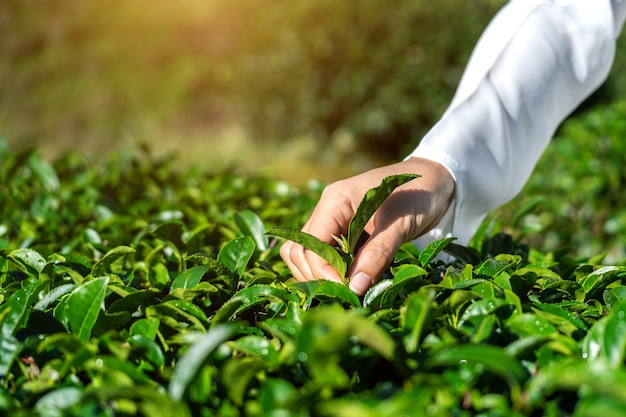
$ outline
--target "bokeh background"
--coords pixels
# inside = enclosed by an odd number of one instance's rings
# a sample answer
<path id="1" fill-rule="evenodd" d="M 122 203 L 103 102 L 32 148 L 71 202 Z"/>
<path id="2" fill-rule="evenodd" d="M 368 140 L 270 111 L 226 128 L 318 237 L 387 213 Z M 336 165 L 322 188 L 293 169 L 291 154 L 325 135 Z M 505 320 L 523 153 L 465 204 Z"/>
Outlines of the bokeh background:
<path id="1" fill-rule="evenodd" d="M 37 144 L 51 157 L 69 147 L 94 156 L 145 142 L 154 152 L 177 152 L 183 160 L 213 167 L 231 165 L 243 169 L 263 170 L 289 179 L 316 177 L 332 179 L 404 156 L 439 116 L 450 99 L 475 40 L 503 1 L 399 0 L 392 3 L 381 0 L 166 0 L 157 2 L 146 0 L 46 0 L 13 0 L 0 4 L 0 80 L 0 130 L 13 147 Z"/>
<path id="2" fill-rule="evenodd" d="M 12 0 L 0 2 L 0 133 L 13 150 L 35 145 L 50 160 L 67 150 L 78 151 L 97 162 L 101 158 L 143 147 L 156 156 L 176 154 L 180 165 L 195 165 L 214 171 L 228 170 L 273 176 L 298 184 L 313 178 L 330 181 L 403 158 L 445 110 L 474 44 L 489 21 L 505 1 L 501 0 L 207 0 Z M 564 124 L 523 193 L 491 218 L 493 227 L 509 231 L 539 247 L 551 249 L 564 244 L 575 245 L 582 254 L 603 251 L 617 259 L 625 253 L 626 217 L 622 187 L 626 108 L 622 99 L 626 92 L 626 40 L 620 41 L 614 69 L 607 83 Z"/>

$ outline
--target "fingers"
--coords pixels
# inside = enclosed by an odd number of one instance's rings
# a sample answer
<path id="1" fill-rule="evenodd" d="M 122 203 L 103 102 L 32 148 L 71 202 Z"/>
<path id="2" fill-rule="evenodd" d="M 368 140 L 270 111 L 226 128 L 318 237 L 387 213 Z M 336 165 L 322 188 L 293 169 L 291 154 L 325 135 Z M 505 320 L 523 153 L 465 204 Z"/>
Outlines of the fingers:
<path id="1" fill-rule="evenodd" d="M 416 228 L 420 223 L 417 217 L 405 210 L 413 207 L 408 204 L 395 205 L 394 200 L 390 199 L 375 216 L 370 227 L 370 236 L 359 249 L 349 272 L 349 287 L 358 295 L 364 295 L 370 287 L 376 283 L 391 263 L 395 255 L 402 244 L 412 239 L 413 235 L 418 233 Z"/>
<path id="2" fill-rule="evenodd" d="M 375 284 L 392 261 L 395 254 L 403 242 L 398 239 L 398 235 L 388 232 L 371 236 L 359 250 L 352 265 L 349 275 L 349 286 L 351 290 L 360 296 L 364 295 L 371 286 Z"/>
<path id="3" fill-rule="evenodd" d="M 344 182 L 338 182 L 326 188 L 311 217 L 301 230 L 308 233 L 329 244 L 335 244 L 332 235 L 338 236 L 346 233 L 349 222 L 354 213 L 354 203 L 350 193 Z M 281 246 L 280 254 L 287 264 L 295 278 L 301 281 L 306 281 L 318 279 L 324 279 L 342 283 L 342 276 L 329 264 L 315 253 L 294 242 L 288 241 Z"/>
<path id="4" fill-rule="evenodd" d="M 306 249 L 301 245 L 290 242 L 285 242 L 282 246 L 280 252 L 287 265 L 296 279 L 300 281 L 309 281 L 319 279 L 323 279 L 342 283 L 342 277 L 333 267 L 320 257 L 313 252 Z"/>

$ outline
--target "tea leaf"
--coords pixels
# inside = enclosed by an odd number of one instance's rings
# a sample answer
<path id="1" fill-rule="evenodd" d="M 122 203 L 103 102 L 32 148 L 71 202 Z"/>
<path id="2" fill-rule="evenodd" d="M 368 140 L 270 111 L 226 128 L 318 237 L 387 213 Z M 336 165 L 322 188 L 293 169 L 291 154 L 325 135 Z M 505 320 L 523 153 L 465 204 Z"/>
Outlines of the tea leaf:
<path id="1" fill-rule="evenodd" d="M 615 369 L 623 365 L 624 360 L 626 357 L 626 303 L 623 303 L 613 309 L 609 315 L 599 320 L 590 330 L 583 341 L 582 348 L 583 356 L 590 360 L 600 359 L 604 360 Z"/>
<path id="2" fill-rule="evenodd" d="M 275 236 L 291 240 L 305 247 L 318 255 L 331 265 L 342 277 L 345 277 L 347 270 L 347 266 L 344 259 L 334 247 L 307 233 L 298 230 L 278 227 L 274 227 L 267 231 L 266 234 Z"/>
<path id="3" fill-rule="evenodd" d="M 152 339 L 140 334 L 134 334 L 128 340 L 131 347 L 131 354 L 134 356 L 139 357 L 145 360 L 156 368 L 161 368 L 165 363 L 165 357 L 159 345 Z"/>
<path id="4" fill-rule="evenodd" d="M 183 272 L 177 277 L 174 280 L 170 288 L 170 294 L 175 290 L 179 288 L 193 288 L 198 284 L 209 269 L 208 267 L 204 266 L 197 266 L 188 269 Z"/>
<path id="5" fill-rule="evenodd" d="M 236 332 L 236 326 L 232 325 L 220 325 L 212 328 L 197 342 L 190 346 L 180 359 L 174 368 L 171 377 L 168 390 L 170 397 L 176 401 L 181 401 L 194 379 L 199 373 L 211 353 L 223 343 L 231 338 Z"/>
<path id="6" fill-rule="evenodd" d="M 0 378 L 5 379 L 8 375 L 11 368 L 21 349 L 21 345 L 17 339 L 13 335 L 4 333 L 0 333 Z"/>
<path id="7" fill-rule="evenodd" d="M 440 239 L 430 243 L 424 247 L 420 253 L 419 258 L 419 262 L 421 266 L 426 266 L 442 251 L 451 243 L 457 238 L 451 237 Z"/>
<path id="8" fill-rule="evenodd" d="M 333 300 L 339 300 L 349 305 L 356 307 L 361 306 L 361 302 L 354 292 L 349 289 L 344 285 L 332 281 L 324 280 L 315 280 L 317 281 L 298 282 L 290 286 L 301 290 L 305 292 L 309 299 L 318 298 L 327 298 Z"/>
<path id="9" fill-rule="evenodd" d="M 409 181 L 422 176 L 415 174 L 401 174 L 387 177 L 383 179 L 380 185 L 367 191 L 358 207 L 349 224 L 347 240 L 349 247 L 349 253 L 354 255 L 357 244 L 366 225 L 370 219 L 378 209 L 395 189 Z"/>
<path id="10" fill-rule="evenodd" d="M 264 224 L 260 217 L 254 212 L 248 210 L 244 210 L 239 212 L 235 213 L 235 223 L 240 229 L 243 235 L 252 237 L 259 251 L 264 251 L 267 249 L 268 241 L 268 237 L 264 235 L 266 229 Z"/>
<path id="11" fill-rule="evenodd" d="M 64 308 L 71 328 L 72 332 L 77 335 L 83 340 L 88 340 L 101 310 L 102 303 L 103 303 L 109 279 L 108 277 L 101 277 L 87 282 L 73 290 L 68 298 Z"/>
<path id="12" fill-rule="evenodd" d="M 234 239 L 227 243 L 220 251 L 217 258 L 221 263 L 225 265 L 240 278 L 242 277 L 246 267 L 254 252 L 255 248 L 254 240 L 248 236 Z"/>
<path id="13" fill-rule="evenodd" d="M 185 243 L 182 239 L 184 232 L 184 226 L 181 222 L 177 221 L 173 221 L 160 224 L 150 232 L 153 234 L 166 241 L 171 242 L 180 253 L 184 252 L 186 247 Z"/>
<path id="14" fill-rule="evenodd" d="M 242 406 L 247 387 L 258 373 L 264 369 L 264 365 L 257 357 L 251 357 L 249 358 L 243 358 L 239 360 L 231 360 L 227 362 L 222 370 L 224 381 L 227 391 L 228 396 L 237 406 Z"/>
<path id="15" fill-rule="evenodd" d="M 514 397 L 518 397 L 520 393 L 520 385 L 528 378 L 528 372 L 517 360 L 505 353 L 505 351 L 498 347 L 490 345 L 460 345 L 456 346 L 446 346 L 429 358 L 426 363 L 426 367 L 448 366 L 452 367 L 465 366 L 484 372 L 491 372 L 499 376 L 506 381 L 510 388 Z"/>
<path id="16" fill-rule="evenodd" d="M 49 392 L 39 399 L 35 405 L 35 409 L 41 417 L 45 417 L 62 416 L 64 412 L 74 405 L 77 404 L 84 395 L 83 390 L 75 387 L 63 387 Z"/>
<path id="17" fill-rule="evenodd" d="M 405 346 L 407 352 L 411 353 L 416 352 L 423 337 L 426 333 L 426 327 L 432 316 L 434 298 L 436 294 L 435 291 L 421 291 L 410 295 L 401 309 L 401 316 L 400 325 L 406 334 L 403 339 Z"/>
<path id="18" fill-rule="evenodd" d="M 273 301 L 283 302 L 292 301 L 296 302 L 300 300 L 297 295 L 284 289 L 268 285 L 259 284 L 246 287 L 239 291 L 232 297 L 217 311 L 212 320 L 211 326 L 229 319 L 237 312 L 249 308 L 258 303 L 266 301 L 270 299 Z"/>
<path id="19" fill-rule="evenodd" d="M 91 273 L 95 277 L 100 277 L 106 274 L 109 270 L 110 266 L 116 261 L 124 256 L 135 252 L 135 249 L 127 246 L 119 246 L 112 249 L 103 256 L 93 267 Z"/>
<path id="20" fill-rule="evenodd" d="M 29 314 L 32 310 L 32 305 L 38 296 L 41 290 L 49 284 L 47 281 L 39 281 L 33 283 L 25 288 L 18 290 L 10 296 L 6 302 L 0 304 L 0 315 L 1 333 L 8 336 L 13 335 L 28 321 Z"/>
<path id="21" fill-rule="evenodd" d="M 37 252 L 33 250 L 21 248 L 13 251 L 8 254 L 8 258 L 20 265 L 24 270 L 26 272 L 33 276 L 37 277 L 44 267 L 46 263 L 44 258 Z"/>

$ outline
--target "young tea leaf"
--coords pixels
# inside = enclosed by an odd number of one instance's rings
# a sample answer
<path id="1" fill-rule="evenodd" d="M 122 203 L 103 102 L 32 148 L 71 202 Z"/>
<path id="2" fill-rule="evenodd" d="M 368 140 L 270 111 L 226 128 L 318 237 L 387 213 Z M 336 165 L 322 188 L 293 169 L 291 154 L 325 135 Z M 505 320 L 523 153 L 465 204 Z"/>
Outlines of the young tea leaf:
<path id="1" fill-rule="evenodd" d="M 108 252 L 93 266 L 92 271 L 92 275 L 95 277 L 99 277 L 105 275 L 108 271 L 111 265 L 116 261 L 126 255 L 135 252 L 135 249 L 127 246 L 119 246 L 112 249 Z"/>
<path id="2" fill-rule="evenodd" d="M 602 359 L 615 369 L 623 365 L 624 360 L 626 356 L 626 317 L 626 303 L 622 303 L 614 308 L 610 314 L 597 321 L 584 338 L 582 345 L 583 356 L 591 360 Z"/>
<path id="3" fill-rule="evenodd" d="M 65 310 L 72 332 L 77 335 L 83 340 L 87 340 L 91 337 L 91 332 L 99 315 L 104 299 L 109 278 L 107 277 L 101 277 L 85 283 L 74 290 L 67 299 Z"/>
<path id="4" fill-rule="evenodd" d="M 275 227 L 267 231 L 266 234 L 284 238 L 295 242 L 301 245 L 315 253 L 321 257 L 326 261 L 343 277 L 346 275 L 347 269 L 346 262 L 339 252 L 332 246 L 307 233 L 294 229 Z"/>
<path id="5" fill-rule="evenodd" d="M 349 224 L 348 232 L 349 254 L 355 254 L 356 246 L 367 223 L 376 211 L 396 188 L 405 183 L 422 176 L 415 174 L 402 174 L 387 177 L 383 179 L 380 185 L 367 191 Z"/>
<path id="6" fill-rule="evenodd" d="M 431 290 L 423 291 L 412 293 L 401 308 L 401 327 L 406 332 L 403 338 L 407 352 L 412 353 L 418 350 L 421 340 L 425 336 L 427 328 L 433 314 L 435 291 Z"/>
<path id="7" fill-rule="evenodd" d="M 11 334 L 0 333 L 0 378 L 5 378 L 8 374 L 18 354 L 21 349 L 21 345 L 17 339 Z"/>
<path id="8" fill-rule="evenodd" d="M 202 368 L 212 352 L 216 349 L 223 343 L 228 340 L 236 333 L 237 329 L 236 325 L 220 325 L 212 328 L 197 342 L 188 349 L 182 356 L 173 370 L 169 386 L 169 395 L 176 401 L 182 400 L 189 387 Z"/>
<path id="9" fill-rule="evenodd" d="M 45 281 L 39 281 L 17 291 L 8 298 L 4 303 L 0 304 L 0 330 L 3 335 L 15 335 L 18 330 L 27 322 L 32 309 L 32 305 L 37 298 L 42 289 L 49 284 Z"/>
<path id="10" fill-rule="evenodd" d="M 318 280 L 314 281 L 300 282 L 293 284 L 293 287 L 297 288 L 306 292 L 310 302 L 315 298 L 325 298 L 335 300 L 339 300 L 343 303 L 357 307 L 361 307 L 361 302 L 354 292 L 347 288 L 347 287 L 336 282 L 325 280 Z"/>
<path id="11" fill-rule="evenodd" d="M 225 265 L 234 273 L 239 277 L 242 277 L 246 267 L 252 256 L 255 250 L 255 244 L 253 239 L 247 235 L 243 237 L 234 239 L 226 244 L 220 251 L 217 258 L 221 263 Z"/>
<path id="12" fill-rule="evenodd" d="M 427 245 L 421 252 L 419 256 L 419 261 L 422 266 L 426 266 L 442 251 L 451 243 L 457 238 L 452 237 L 448 237 L 434 241 Z"/>
<path id="13" fill-rule="evenodd" d="M 184 271 L 176 277 L 172 283 L 170 290 L 170 294 L 175 290 L 179 288 L 192 288 L 196 286 L 207 272 L 208 272 L 209 268 L 205 266 L 195 266 Z"/>
<path id="14" fill-rule="evenodd" d="M 243 210 L 243 211 L 235 213 L 235 222 L 236 224 L 244 235 L 249 236 L 253 238 L 257 248 L 260 251 L 265 251 L 268 245 L 268 237 L 264 235 L 266 228 L 259 216 L 254 212 L 247 210 Z"/>
<path id="15" fill-rule="evenodd" d="M 13 251 L 8 254 L 8 258 L 15 262 L 22 267 L 23 270 L 33 276 L 37 277 L 44 267 L 46 263 L 44 258 L 37 252 L 33 250 L 29 249 L 21 248 Z"/>

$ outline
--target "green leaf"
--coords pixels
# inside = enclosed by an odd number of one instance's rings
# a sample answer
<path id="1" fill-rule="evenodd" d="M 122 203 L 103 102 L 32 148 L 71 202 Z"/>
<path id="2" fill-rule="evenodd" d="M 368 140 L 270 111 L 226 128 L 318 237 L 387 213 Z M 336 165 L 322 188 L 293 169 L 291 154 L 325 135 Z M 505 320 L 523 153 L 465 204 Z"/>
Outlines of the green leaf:
<path id="1" fill-rule="evenodd" d="M 249 235 L 229 241 L 219 252 L 217 259 L 223 264 L 225 265 L 240 278 L 242 277 L 247 265 L 255 251 L 255 244 L 253 239 Z"/>
<path id="2" fill-rule="evenodd" d="M 407 182 L 420 177 L 420 175 L 412 174 L 401 174 L 387 177 L 383 179 L 380 185 L 367 191 L 357 209 L 349 224 L 347 238 L 349 246 L 349 253 L 354 255 L 357 244 L 366 225 L 370 219 L 378 209 L 395 189 L 401 185 Z"/>
<path id="3" fill-rule="evenodd" d="M 34 307 L 35 310 L 39 310 L 43 311 L 47 309 L 49 305 L 63 296 L 68 293 L 75 289 L 76 285 L 72 283 L 58 286 L 54 288 L 50 291 L 44 295 L 44 297 L 39 300 Z"/>
<path id="4" fill-rule="evenodd" d="M 354 292 L 344 285 L 336 282 L 325 280 L 315 280 L 317 281 L 298 282 L 290 285 L 290 288 L 296 288 L 305 292 L 310 300 L 317 298 L 325 298 L 333 300 L 339 300 L 349 305 L 356 307 L 361 307 L 361 302 Z"/>
<path id="5" fill-rule="evenodd" d="M 128 340 L 131 347 L 131 356 L 139 357 L 145 360 L 156 368 L 161 368 L 165 363 L 165 357 L 159 345 L 152 339 L 143 335 L 136 334 L 131 336 Z"/>
<path id="6" fill-rule="evenodd" d="M 109 279 L 108 277 L 101 277 L 87 282 L 73 290 L 67 299 L 65 308 L 70 327 L 73 333 L 77 335 L 83 340 L 88 340 L 101 310 L 102 304 L 104 300 Z"/>
<path id="7" fill-rule="evenodd" d="M 168 390 L 170 397 L 177 401 L 183 400 L 184 396 L 194 379 L 199 373 L 201 369 L 205 364 L 212 352 L 216 350 L 220 345 L 230 339 L 237 332 L 237 327 L 233 325 L 219 325 L 212 328 L 198 341 L 188 348 L 186 352 L 181 356 L 172 373 Z"/>
<path id="8" fill-rule="evenodd" d="M 52 192 L 56 191 L 60 188 L 60 184 L 59 179 L 54 169 L 47 161 L 42 158 L 36 153 L 33 153 L 29 159 L 29 166 L 34 173 L 42 184 L 44 188 L 47 192 Z"/>
<path id="9" fill-rule="evenodd" d="M 564 325 L 568 323 L 574 327 L 579 330 L 585 332 L 588 330 L 588 327 L 583 320 L 576 315 L 561 307 L 557 305 L 551 304 L 539 303 L 535 303 L 534 307 L 544 312 L 548 313 L 552 315 L 556 318 L 552 323 L 556 325 L 561 329 L 563 329 Z M 563 320 L 558 319 L 566 319 L 567 323 L 563 323 Z M 560 331 L 565 333 L 563 330 Z"/>
<path id="10" fill-rule="evenodd" d="M 592 416 L 611 417 L 622 417 L 626 415 L 626 402 L 624 399 L 614 398 L 604 395 L 593 395 L 584 397 L 580 400 L 576 407 L 576 411 L 573 415 L 576 417 Z"/>
<path id="11" fill-rule="evenodd" d="M 434 300 L 436 293 L 434 290 L 418 291 L 410 295 L 405 302 L 400 310 L 401 314 L 400 319 L 400 326 L 404 331 L 405 335 L 403 339 L 405 346 L 407 352 L 412 353 L 418 350 L 421 340 L 426 334 L 426 328 L 432 318 L 434 305 Z"/>
<path id="12" fill-rule="evenodd" d="M 245 210 L 235 213 L 235 222 L 243 235 L 252 237 L 255 243 L 256 247 L 259 251 L 266 251 L 268 244 L 268 238 L 265 234 L 266 227 L 260 217 L 254 212 L 248 210 Z"/>
<path id="13" fill-rule="evenodd" d="M 130 336 L 141 335 L 153 340 L 154 340 L 157 334 L 159 327 L 159 321 L 155 319 L 140 319 L 133 323 L 130 328 Z"/>
<path id="14" fill-rule="evenodd" d="M 294 229 L 275 227 L 267 231 L 266 234 L 288 239 L 303 246 L 307 249 L 315 253 L 327 262 L 343 277 L 347 274 L 347 266 L 346 262 L 339 252 L 332 246 L 307 233 Z"/>
<path id="15" fill-rule="evenodd" d="M 177 221 L 171 221 L 160 224 L 150 232 L 165 241 L 172 243 L 176 249 L 180 253 L 184 252 L 186 248 L 186 244 L 182 239 L 184 232 L 184 226 L 181 222 Z"/>
<path id="16" fill-rule="evenodd" d="M 211 324 L 213 326 L 216 324 L 229 320 L 236 313 L 251 307 L 261 302 L 265 302 L 269 300 L 277 302 L 286 302 L 290 301 L 295 302 L 299 301 L 299 297 L 295 294 L 284 289 L 269 285 L 258 284 L 246 287 L 239 291 L 220 308 L 213 317 Z"/>
<path id="17" fill-rule="evenodd" d="M 617 306 L 626 300 L 626 286 L 620 286 L 612 288 L 608 288 L 604 291 L 603 295 L 603 299 L 607 306 L 607 307 L 612 308 L 615 306 Z"/>
<path id="18" fill-rule="evenodd" d="M 15 335 L 18 330 L 27 322 L 29 315 L 32 310 L 32 306 L 42 289 L 50 283 L 46 281 L 36 281 L 25 288 L 18 290 L 10 296 L 6 302 L 0 304 L 0 313 L 1 333 L 5 335 Z"/>
<path id="19" fill-rule="evenodd" d="M 196 253 L 186 257 L 185 259 L 190 262 L 198 263 L 200 265 L 208 267 L 210 272 L 211 272 L 211 276 L 207 278 L 207 281 L 212 282 L 214 281 L 213 273 L 217 278 L 217 280 L 222 280 L 228 283 L 232 284 L 234 279 L 234 275 L 232 271 L 225 265 L 221 262 L 206 255 L 202 253 Z"/>
<path id="20" fill-rule="evenodd" d="M 385 331 L 377 324 L 360 315 L 357 310 L 350 310 L 348 311 L 332 306 L 321 307 L 308 311 L 304 318 L 303 329 L 312 324 L 326 328 L 326 337 L 316 340 L 315 345 L 321 349 L 328 349 L 324 345 L 324 340 L 347 338 L 351 339 L 370 347 L 381 356 L 389 361 L 393 360 L 395 354 L 396 344 L 389 334 Z M 308 342 L 300 343 L 299 347 L 309 350 Z"/>
<path id="21" fill-rule="evenodd" d="M 420 253 L 419 258 L 419 262 L 421 266 L 425 267 L 451 243 L 457 238 L 451 237 L 447 238 L 443 238 L 430 243 L 424 247 Z"/>
<path id="22" fill-rule="evenodd" d="M 39 399 L 35 405 L 35 410 L 37 411 L 37 415 L 43 417 L 59 417 L 65 415 L 65 411 L 80 401 L 83 396 L 83 390 L 75 387 L 63 387 L 49 392 Z"/>
<path id="23" fill-rule="evenodd" d="M 21 345 L 18 341 L 14 336 L 10 334 L 0 333 L 0 379 L 6 379 L 13 364 L 19 353 L 21 349 Z"/>
<path id="24" fill-rule="evenodd" d="M 382 302 L 383 295 L 387 289 L 393 285 L 393 280 L 389 279 L 381 279 L 368 290 L 364 296 L 363 301 L 363 306 L 368 307 L 379 308 Z"/>
<path id="25" fill-rule="evenodd" d="M 103 375 L 108 381 L 125 380 L 130 379 L 134 384 L 141 385 L 154 384 L 147 374 L 143 372 L 133 364 L 130 363 L 110 355 L 98 355 L 85 362 L 85 367 L 87 371 Z M 113 389 L 116 384 L 112 384 Z"/>
<path id="26" fill-rule="evenodd" d="M 91 273 L 95 277 L 100 277 L 108 273 L 111 265 L 116 261 L 124 256 L 135 252 L 135 249 L 127 246 L 119 246 L 112 249 L 103 256 L 93 267 Z"/>
<path id="27" fill-rule="evenodd" d="M 222 375 L 228 397 L 238 406 L 242 406 L 244 402 L 244 398 L 246 390 L 256 375 L 265 368 L 264 363 L 256 357 L 245 357 L 243 358 L 233 358 L 226 363 L 222 369 Z"/>
<path id="28" fill-rule="evenodd" d="M 557 333 L 556 327 L 551 323 L 538 315 L 530 313 L 526 313 L 512 317 L 508 322 L 508 328 L 514 333 L 521 337 L 548 335 Z"/>
<path id="29" fill-rule="evenodd" d="M 580 283 L 586 295 L 586 300 L 595 297 L 598 291 L 605 289 L 611 283 L 619 279 L 620 272 L 622 275 L 625 268 L 614 266 L 606 266 L 598 269 L 587 275 L 580 280 Z"/>
<path id="30" fill-rule="evenodd" d="M 182 300 L 169 300 L 166 302 L 160 305 L 169 307 L 167 308 L 172 308 L 180 314 L 188 319 L 192 323 L 199 327 L 204 331 L 209 325 L 207 316 L 201 308 L 193 303 Z"/>
<path id="31" fill-rule="evenodd" d="M 112 303 L 108 308 L 109 313 L 125 312 L 134 313 L 138 310 L 157 303 L 160 301 L 160 293 L 152 289 L 147 289 L 145 290 L 138 290 L 126 295 Z"/>
<path id="32" fill-rule="evenodd" d="M 170 294 L 175 290 L 179 288 L 187 288 L 191 289 L 197 285 L 208 271 L 210 269 L 205 266 L 198 266 L 187 269 L 180 274 L 174 279 L 170 288 Z"/>
<path id="33" fill-rule="evenodd" d="M 462 364 L 475 370 L 480 369 L 485 372 L 491 372 L 505 380 L 511 390 L 511 394 L 515 401 L 519 401 L 520 397 L 520 386 L 528 377 L 528 372 L 516 359 L 510 356 L 500 347 L 489 345 L 455 345 L 444 347 L 428 358 L 425 364 L 427 368 L 433 368 L 442 366 L 451 367 L 457 367 Z"/>
<path id="34" fill-rule="evenodd" d="M 614 308 L 610 314 L 596 322 L 583 340 L 582 349 L 583 356 L 589 360 L 601 359 L 607 361 L 615 370 L 623 365 L 626 355 L 626 302 Z"/>
<path id="35" fill-rule="evenodd" d="M 41 272 L 46 264 L 45 260 L 39 253 L 35 251 L 30 249 L 23 248 L 21 249 L 17 249 L 9 253 L 7 257 L 21 266 L 23 270 L 34 277 L 38 277 L 40 272 Z"/>
<path id="36" fill-rule="evenodd" d="M 384 288 L 376 299 L 372 298 L 373 294 L 368 295 L 368 305 L 383 309 L 392 308 L 397 301 L 402 301 L 401 293 L 406 294 L 411 293 L 428 282 L 420 278 L 428 274 L 426 270 L 417 265 L 410 264 L 406 265 L 402 265 L 396 269 L 392 284 Z"/>
<path id="37" fill-rule="evenodd" d="M 565 390 L 579 394 L 584 389 L 585 396 L 594 395 L 599 395 L 606 401 L 619 400 L 622 404 L 626 404 L 626 392 L 623 387 L 626 386 L 626 374 L 622 368 L 614 369 L 604 360 L 583 360 L 575 358 L 566 358 L 555 361 L 543 369 L 534 377 L 530 379 L 525 391 L 530 405 L 541 406 L 554 392 Z M 589 414 L 594 416 L 597 414 Z"/>

